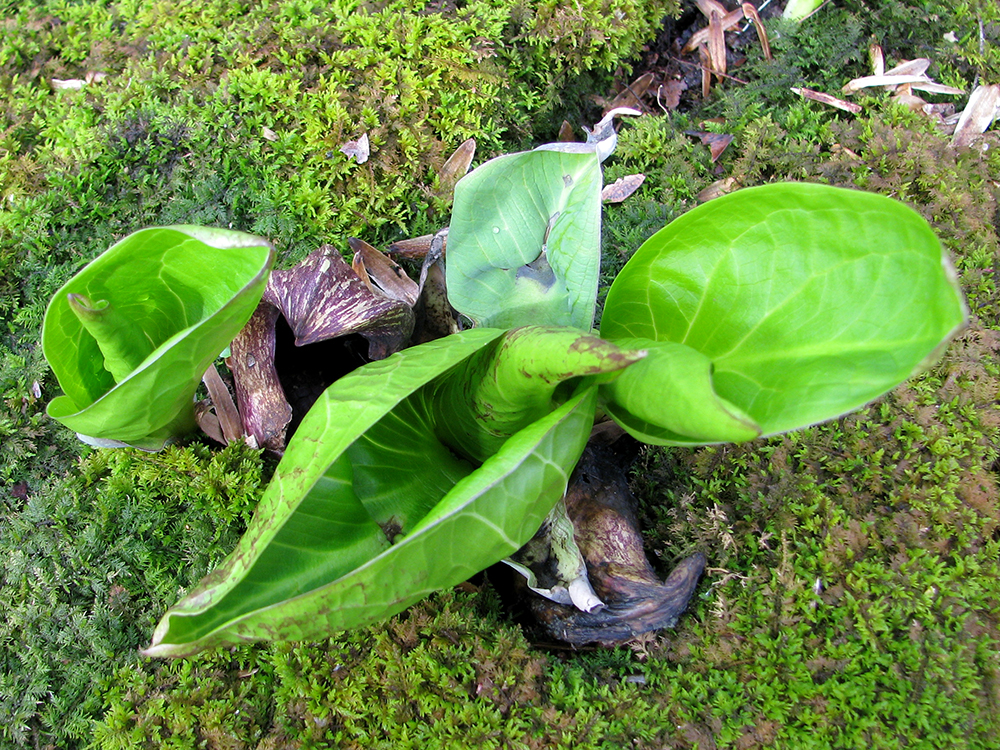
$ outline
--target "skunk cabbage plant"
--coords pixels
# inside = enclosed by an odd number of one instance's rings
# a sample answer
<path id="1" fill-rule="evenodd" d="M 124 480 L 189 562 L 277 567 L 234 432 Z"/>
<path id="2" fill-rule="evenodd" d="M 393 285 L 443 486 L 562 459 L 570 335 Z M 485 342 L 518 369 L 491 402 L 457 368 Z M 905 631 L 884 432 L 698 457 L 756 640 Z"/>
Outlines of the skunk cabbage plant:
<path id="1" fill-rule="evenodd" d="M 126 444 L 154 451 L 167 441 L 194 429 L 194 396 L 203 374 L 249 319 L 263 292 L 274 256 L 270 244 L 261 238 L 233 231 L 187 226 L 142 229 L 121 240 L 80 271 L 55 294 L 46 311 L 42 335 L 43 351 L 64 393 L 49 404 L 47 414 L 77 432 L 83 440 L 100 445 Z"/>
<path id="2" fill-rule="evenodd" d="M 578 185 L 580 166 L 548 154 L 534 164 L 489 173 L 510 198 L 487 207 L 489 216 L 476 227 L 478 205 L 458 185 L 453 226 L 465 227 L 448 238 L 448 284 L 452 302 L 473 319 L 523 326 L 529 318 L 570 316 L 574 327 L 478 328 L 425 343 L 364 366 L 333 384 L 314 406 L 291 441 L 245 537 L 227 560 L 162 618 L 147 655 L 185 655 L 210 647 L 260 639 L 306 639 L 380 619 L 505 557 L 525 543 L 560 498 L 588 437 L 599 406 L 639 439 L 656 444 L 691 445 L 752 439 L 836 417 L 880 395 L 926 365 L 964 322 L 965 306 L 940 244 L 923 219 L 900 203 L 878 196 L 803 183 L 743 190 L 692 210 L 649 239 L 624 268 L 609 291 L 598 339 L 577 311 L 594 309 L 587 292 L 566 293 L 573 271 L 557 269 L 552 241 L 561 216 L 572 215 L 573 194 L 524 204 L 511 184 Z M 494 265 L 484 253 L 498 227 L 516 227 L 535 244 Z M 519 274 L 519 267 L 541 268 L 548 253 L 552 271 Z M 488 266 L 507 274 L 497 282 Z"/>
<path id="3" fill-rule="evenodd" d="M 447 249 L 446 287 L 452 306 L 480 326 L 406 349 L 344 375 L 324 392 L 293 435 L 244 537 L 226 560 L 162 617 L 146 654 L 179 657 L 207 648 L 256 640 L 309 639 L 383 618 L 512 554 L 528 541 L 560 500 L 600 412 L 640 440 L 660 445 L 692 445 L 749 440 L 834 418 L 873 400 L 931 362 L 965 321 L 965 304 L 939 242 L 921 216 L 890 198 L 816 185 L 782 184 L 742 190 L 695 208 L 650 238 L 627 263 L 609 290 L 598 336 L 594 332 L 600 228 L 600 155 L 594 143 L 546 148 L 491 160 L 458 183 Z M 192 393 L 206 367 L 245 323 L 261 296 L 272 255 L 265 241 L 229 232 L 175 226 L 136 233 L 112 248 L 61 289 L 48 310 L 43 336 L 46 354 L 66 394 L 51 403 L 49 413 L 83 435 L 155 448 L 189 424 Z"/>

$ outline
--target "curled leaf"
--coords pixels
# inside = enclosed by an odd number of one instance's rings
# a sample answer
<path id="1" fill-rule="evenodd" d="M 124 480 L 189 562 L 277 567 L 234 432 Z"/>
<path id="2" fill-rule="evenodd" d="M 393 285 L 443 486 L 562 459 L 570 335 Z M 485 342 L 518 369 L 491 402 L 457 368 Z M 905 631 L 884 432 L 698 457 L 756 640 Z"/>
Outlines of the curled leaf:
<path id="1" fill-rule="evenodd" d="M 260 639 L 310 639 L 386 617 L 440 588 L 456 584 L 515 551 L 528 540 L 566 488 L 568 477 L 586 442 L 594 416 L 597 389 L 591 380 L 569 380 L 552 410 L 517 430 L 517 418 L 506 425 L 514 430 L 482 464 L 459 457 L 460 446 L 439 441 L 442 424 L 469 410 L 437 396 L 445 380 L 463 379 L 469 387 L 462 399 L 474 398 L 484 381 L 509 382 L 512 375 L 496 373 L 495 365 L 533 368 L 535 344 L 506 364 L 489 350 L 504 334 L 503 330 L 477 329 L 409 349 L 363 367 L 338 380 L 321 396 L 293 438 L 243 540 L 221 566 L 164 615 L 146 652 L 153 656 L 184 656 L 206 648 Z"/>
<path id="2" fill-rule="evenodd" d="M 477 168 L 458 183 L 448 239 L 447 287 L 451 305 L 480 325 L 507 327 L 543 322 L 589 329 L 594 317 L 600 254 L 600 161 L 593 145 L 564 143 L 554 145 L 584 147 L 580 154 L 554 150 L 538 150 L 498 157 Z"/>
<path id="3" fill-rule="evenodd" d="M 922 216 L 900 203 L 878 195 L 817 185 L 789 183 L 741 190 L 697 207 L 658 232 L 636 252 L 611 286 L 602 318 L 601 335 L 613 341 L 640 338 L 685 345 L 709 358 L 713 391 L 755 422 L 766 436 L 836 417 L 873 400 L 931 362 L 964 323 L 966 310 L 955 276 L 936 236 Z"/>
<path id="4" fill-rule="evenodd" d="M 273 257 L 271 246 L 260 238 L 233 231 L 184 226 L 143 229 L 126 237 L 84 268 L 56 293 L 46 312 L 42 335 L 43 350 L 65 394 L 49 403 L 48 414 L 85 437 L 103 444 L 122 443 L 159 450 L 166 440 L 194 429 L 194 394 L 206 369 L 247 321 L 262 294 Z"/>
<path id="5" fill-rule="evenodd" d="M 377 290 L 390 299 L 405 303 L 411 307 L 416 304 L 419 294 L 419 285 L 411 280 L 401 266 L 365 241 L 355 238 L 348 238 L 348 244 L 355 253 L 352 265 L 354 271 L 373 291 Z"/>

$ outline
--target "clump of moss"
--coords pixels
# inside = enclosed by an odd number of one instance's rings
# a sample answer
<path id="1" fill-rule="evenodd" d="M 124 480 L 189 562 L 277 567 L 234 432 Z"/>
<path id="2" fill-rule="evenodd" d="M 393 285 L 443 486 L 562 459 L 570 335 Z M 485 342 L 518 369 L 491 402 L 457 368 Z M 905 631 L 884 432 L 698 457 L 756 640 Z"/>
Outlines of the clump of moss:
<path id="1" fill-rule="evenodd" d="M 748 446 L 651 453 L 643 467 L 641 488 L 656 550 L 681 554 L 691 545 L 710 550 L 713 563 L 697 612 L 683 623 L 670 658 L 688 674 L 673 686 L 689 691 L 683 710 L 721 746 L 892 746 L 919 738 L 930 746 L 987 747 L 997 726 L 1000 626 L 995 614 L 1000 600 L 993 582 L 1000 571 L 1000 492 L 994 470 L 1000 426 L 994 400 L 1000 386 L 995 360 L 996 332 L 973 330 L 965 335 L 940 367 L 862 411 L 831 424 Z M 718 685 L 705 704 L 691 703 L 695 689 Z"/>
<path id="2" fill-rule="evenodd" d="M 217 453 L 200 444 L 152 455 L 129 450 L 91 452 L 68 476 L 4 493 L 0 543 L 5 562 L 0 578 L 0 644 L 0 674 L 0 745 L 69 747 L 91 736 L 91 721 L 102 709 L 99 686 L 106 684 L 117 666 L 137 661 L 137 647 L 147 641 L 158 613 L 175 600 L 179 592 L 205 575 L 237 541 L 256 502 L 263 476 L 260 453 L 235 443 Z"/>
<path id="3" fill-rule="evenodd" d="M 188 660 L 155 663 L 144 668 L 132 664 L 121 670 L 105 696 L 112 706 L 94 732 L 99 748 L 130 747 L 169 742 L 212 747 L 333 747 L 352 748 L 466 745 L 499 746 L 522 731 L 518 709 L 539 699 L 545 658 L 531 650 L 518 629 L 502 621 L 490 598 L 452 591 L 439 594 L 380 625 L 344 634 L 319 643 L 279 644 L 211 653 Z"/>
<path id="4" fill-rule="evenodd" d="M 935 131 L 927 120 L 902 108 L 891 107 L 876 117 L 867 118 L 851 126 L 841 126 L 838 133 L 840 142 L 860 157 L 861 161 L 843 152 L 833 160 L 834 165 L 849 168 L 853 182 L 862 188 L 894 196 L 914 207 L 931 223 L 956 262 L 972 311 L 990 328 L 1000 327 L 1000 299 L 995 272 L 1000 258 L 1000 242 L 996 222 L 1000 206 L 1000 191 L 993 177 L 1000 162 L 1000 138 L 990 132 L 975 149 L 955 149 Z"/>

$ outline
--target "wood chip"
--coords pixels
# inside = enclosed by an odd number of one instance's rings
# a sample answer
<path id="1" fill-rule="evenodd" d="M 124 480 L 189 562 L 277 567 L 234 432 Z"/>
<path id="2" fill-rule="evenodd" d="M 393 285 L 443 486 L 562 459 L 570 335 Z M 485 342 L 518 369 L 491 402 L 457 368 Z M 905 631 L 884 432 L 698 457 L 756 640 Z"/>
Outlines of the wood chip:
<path id="1" fill-rule="evenodd" d="M 60 79 L 52 78 L 51 83 L 53 89 L 60 90 L 78 90 L 82 88 L 86 85 L 86 81 L 82 79 Z"/>
<path id="2" fill-rule="evenodd" d="M 934 83 L 929 78 L 923 75 L 894 75 L 885 74 L 879 75 L 867 76 L 855 79 L 851 81 L 842 88 L 843 93 L 850 94 L 865 88 L 884 86 L 889 86 L 893 87 L 905 84 Z"/>
<path id="3" fill-rule="evenodd" d="M 737 189 L 738 184 L 735 178 L 729 177 L 712 183 L 697 194 L 696 199 L 700 202 L 705 202 L 729 193 Z"/>
<path id="4" fill-rule="evenodd" d="M 869 46 L 869 57 L 874 75 L 883 75 L 885 71 L 884 62 L 884 56 L 883 51 L 880 45 L 874 43 Z"/>
<path id="5" fill-rule="evenodd" d="M 805 98 L 815 101 L 855 114 L 859 113 L 863 110 L 861 106 L 832 96 L 824 93 L 805 88 L 796 87 L 792 87 L 791 91 Z"/>
<path id="6" fill-rule="evenodd" d="M 925 74 L 930 64 L 930 60 L 926 58 L 916 58 L 916 59 L 903 62 L 891 69 L 885 72 L 885 75 L 916 75 L 920 76 Z"/>
<path id="7" fill-rule="evenodd" d="M 909 84 L 914 89 L 930 93 L 944 94 L 949 95 L 961 95 L 965 93 L 964 90 L 958 88 L 936 83 L 929 83 L 925 84 L 919 83 Z"/>

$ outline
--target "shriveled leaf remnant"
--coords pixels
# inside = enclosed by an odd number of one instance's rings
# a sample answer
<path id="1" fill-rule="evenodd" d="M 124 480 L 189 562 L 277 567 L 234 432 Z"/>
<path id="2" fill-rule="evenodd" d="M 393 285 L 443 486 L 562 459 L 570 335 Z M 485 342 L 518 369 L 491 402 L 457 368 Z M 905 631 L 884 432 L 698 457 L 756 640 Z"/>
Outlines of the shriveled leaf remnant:
<path id="1" fill-rule="evenodd" d="M 247 432 L 259 446 L 280 454 L 286 442 L 286 431 L 298 405 L 301 417 L 319 394 L 331 381 L 307 386 L 303 404 L 286 392 L 280 378 L 276 359 L 278 331 L 282 321 L 287 322 L 297 348 L 356 334 L 367 340 L 366 358 L 370 360 L 381 359 L 398 350 L 408 341 L 414 326 L 413 303 L 406 295 L 410 288 L 391 268 L 387 258 L 379 268 L 379 278 L 385 279 L 384 284 L 404 299 L 387 293 L 356 272 L 332 245 L 320 248 L 291 270 L 272 272 L 260 304 L 247 325 L 233 341 L 230 365 L 233 372 L 239 409 Z M 370 262 L 380 262 L 373 247 L 367 255 Z M 341 374 L 352 367 L 339 366 Z M 329 363 L 336 371 L 338 363 Z"/>
<path id="2" fill-rule="evenodd" d="M 674 627 L 693 594 L 706 563 L 705 555 L 699 552 L 680 561 L 664 581 L 660 580 L 646 558 L 625 470 L 626 461 L 616 454 L 614 436 L 602 436 L 590 442 L 572 476 L 565 501 L 576 532 L 576 540 L 585 560 L 595 592 L 606 606 L 588 612 L 544 597 L 532 599 L 532 610 L 550 636 L 575 644 L 620 642 L 646 632 Z"/>

